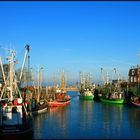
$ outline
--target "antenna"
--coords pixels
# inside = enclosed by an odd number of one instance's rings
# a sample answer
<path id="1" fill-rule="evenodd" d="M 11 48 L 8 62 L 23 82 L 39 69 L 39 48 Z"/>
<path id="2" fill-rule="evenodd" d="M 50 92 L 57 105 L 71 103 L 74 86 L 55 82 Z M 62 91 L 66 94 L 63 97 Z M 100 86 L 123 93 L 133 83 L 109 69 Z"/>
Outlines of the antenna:
<path id="1" fill-rule="evenodd" d="M 114 68 L 113 71 L 111 79 L 112 80 L 116 78 L 115 75 L 116 77 L 116 68 Z"/>
<path id="2" fill-rule="evenodd" d="M 106 84 L 105 79 L 103 72 L 103 68 L 101 68 L 101 76 L 105 85 L 105 82 Z"/>

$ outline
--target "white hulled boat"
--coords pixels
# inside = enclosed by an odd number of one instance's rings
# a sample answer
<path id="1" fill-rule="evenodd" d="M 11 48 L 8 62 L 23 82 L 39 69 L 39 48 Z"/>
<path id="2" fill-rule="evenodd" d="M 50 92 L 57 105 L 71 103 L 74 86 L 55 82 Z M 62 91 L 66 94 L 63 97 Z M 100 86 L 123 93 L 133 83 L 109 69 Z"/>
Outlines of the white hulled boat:
<path id="1" fill-rule="evenodd" d="M 7 78 L 8 79 L 4 80 L 4 84 L 1 91 L 0 98 L 0 139 L 25 139 L 27 135 L 27 137 L 28 137 L 32 136 L 33 132 L 32 118 L 30 110 L 30 106 L 29 102 L 25 102 L 23 98 L 22 97 L 20 89 L 20 85 L 17 81 L 17 76 L 16 76 L 14 67 L 15 63 L 14 59 L 15 57 L 15 52 L 11 50 L 10 55 L 8 58 L 8 73 Z M 26 59 L 26 57 L 29 51 L 29 45 L 26 46 L 26 51 L 22 68 L 23 69 L 24 64 Z M 22 69 L 21 71 L 20 79 L 21 81 L 22 74 Z M 4 65 L 1 65 L 1 69 L 3 66 Z"/>

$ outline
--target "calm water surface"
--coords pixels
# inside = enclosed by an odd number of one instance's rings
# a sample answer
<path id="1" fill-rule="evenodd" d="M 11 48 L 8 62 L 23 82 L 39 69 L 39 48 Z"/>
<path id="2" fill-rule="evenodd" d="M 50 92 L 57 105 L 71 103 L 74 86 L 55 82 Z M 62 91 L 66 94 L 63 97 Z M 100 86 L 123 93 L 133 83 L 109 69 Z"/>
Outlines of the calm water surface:
<path id="1" fill-rule="evenodd" d="M 64 107 L 60 107 L 49 109 L 46 113 L 38 115 L 34 117 L 34 139 L 103 139 L 138 139 L 140 138 L 140 108 L 132 106 L 124 105 L 107 104 L 101 102 L 93 101 L 88 101 L 80 100 L 78 94 L 78 92 L 70 91 L 67 94 L 71 96 L 71 104 L 68 106 Z"/>

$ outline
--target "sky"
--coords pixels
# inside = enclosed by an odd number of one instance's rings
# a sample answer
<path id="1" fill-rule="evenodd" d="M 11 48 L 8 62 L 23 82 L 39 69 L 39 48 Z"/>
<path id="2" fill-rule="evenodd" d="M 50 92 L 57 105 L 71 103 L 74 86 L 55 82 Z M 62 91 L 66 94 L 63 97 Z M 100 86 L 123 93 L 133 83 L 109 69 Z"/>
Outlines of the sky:
<path id="1" fill-rule="evenodd" d="M 81 70 L 83 73 L 91 72 L 93 81 L 97 82 L 102 80 L 101 69 L 102 67 L 105 73 L 109 72 L 110 76 L 114 67 L 116 69 L 123 79 L 128 79 L 128 73 L 131 66 L 135 66 L 140 63 L 140 56 L 138 55 L 140 52 L 140 2 L 126 1 L 80 1 L 43 1 L 45 2 L 33 1 L 28 2 L 26 1 L 11 1 L 4 2 L 3 0 L 0 4 L 0 53 L 5 63 L 5 56 L 7 48 L 15 50 L 19 61 L 23 61 L 25 51 L 24 47 L 28 44 L 30 45 L 30 66 L 35 71 L 42 66 L 43 68 L 43 80 L 45 81 L 54 80 L 58 76 L 58 71 L 62 71 L 64 69 L 67 74 L 67 78 L 71 81 L 77 81 Z"/>

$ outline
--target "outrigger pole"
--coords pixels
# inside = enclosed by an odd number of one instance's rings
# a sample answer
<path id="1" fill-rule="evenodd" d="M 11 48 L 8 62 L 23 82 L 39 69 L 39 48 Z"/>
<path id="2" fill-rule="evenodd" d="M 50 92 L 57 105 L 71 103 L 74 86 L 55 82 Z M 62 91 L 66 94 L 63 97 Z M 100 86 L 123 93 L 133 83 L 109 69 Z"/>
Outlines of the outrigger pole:
<path id="1" fill-rule="evenodd" d="M 2 72 L 4 83 L 6 84 L 5 76 L 4 72 L 3 67 L 1 56 L 0 57 L 0 63 Z"/>
<path id="2" fill-rule="evenodd" d="M 20 79 L 19 79 L 21 83 L 22 73 L 23 75 L 23 70 L 27 56 L 28 53 L 30 49 L 29 45 L 26 45 L 25 48 L 26 48 L 26 52 L 24 57 L 24 61 L 23 62 L 21 71 L 20 75 Z"/>

